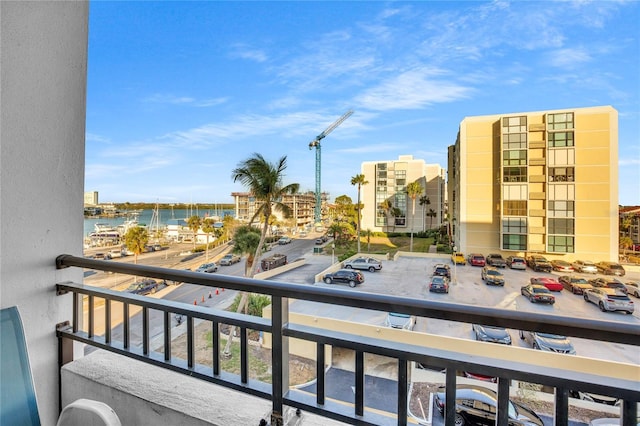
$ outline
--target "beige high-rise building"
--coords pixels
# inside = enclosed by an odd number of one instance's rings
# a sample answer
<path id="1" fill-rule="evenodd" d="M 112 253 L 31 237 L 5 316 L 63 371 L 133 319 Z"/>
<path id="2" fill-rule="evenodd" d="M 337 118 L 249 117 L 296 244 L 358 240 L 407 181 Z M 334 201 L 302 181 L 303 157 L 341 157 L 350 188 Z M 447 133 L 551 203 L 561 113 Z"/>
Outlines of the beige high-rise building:
<path id="1" fill-rule="evenodd" d="M 456 143 L 449 147 L 448 174 L 448 199 L 454 244 L 465 254 L 499 252 L 506 256 L 541 253 L 552 259 L 618 260 L 618 113 L 610 106 L 584 108 L 468 117 L 461 122 Z"/>
<path id="2" fill-rule="evenodd" d="M 445 210 L 446 191 L 445 186 L 445 171 L 439 164 L 427 164 L 421 159 L 414 159 L 412 155 L 402 155 L 396 160 L 371 161 L 362 163 L 361 172 L 369 183 L 361 187 L 361 201 L 363 205 L 361 225 L 362 230 L 390 232 L 418 232 L 437 227 L 442 224 Z M 407 194 L 407 185 L 412 182 L 419 182 L 423 188 L 422 194 L 418 195 L 415 202 L 415 214 L 413 210 L 413 201 Z M 386 202 L 390 202 L 390 206 L 397 210 L 395 216 L 383 207 Z M 426 196 L 430 204 L 420 203 L 420 198 Z"/>

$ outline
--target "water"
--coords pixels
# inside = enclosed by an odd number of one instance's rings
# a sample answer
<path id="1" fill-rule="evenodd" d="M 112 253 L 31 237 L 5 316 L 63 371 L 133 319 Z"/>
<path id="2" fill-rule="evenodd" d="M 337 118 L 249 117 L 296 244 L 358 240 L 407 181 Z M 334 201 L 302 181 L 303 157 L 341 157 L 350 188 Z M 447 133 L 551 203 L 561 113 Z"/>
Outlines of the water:
<path id="1" fill-rule="evenodd" d="M 169 219 L 188 219 L 188 217 L 195 215 L 202 217 L 220 216 L 221 218 L 227 215 L 234 216 L 235 210 L 224 210 L 220 209 L 216 211 L 215 209 L 159 209 L 159 226 L 164 227 Z M 94 218 L 92 217 L 84 219 L 84 235 L 86 236 L 95 230 L 95 223 L 107 224 L 114 227 L 123 223 L 130 218 L 128 216 L 113 218 Z M 138 216 L 138 223 L 150 227 L 153 214 L 153 209 L 147 209 L 141 211 Z"/>

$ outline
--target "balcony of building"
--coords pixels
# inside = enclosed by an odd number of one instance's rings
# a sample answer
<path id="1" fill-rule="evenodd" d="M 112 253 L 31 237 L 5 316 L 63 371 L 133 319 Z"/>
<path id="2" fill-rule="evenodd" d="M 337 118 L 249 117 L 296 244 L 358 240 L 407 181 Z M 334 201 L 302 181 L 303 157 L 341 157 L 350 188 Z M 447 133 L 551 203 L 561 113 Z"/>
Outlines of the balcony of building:
<path id="1" fill-rule="evenodd" d="M 458 374 L 467 371 L 497 378 L 498 406 L 498 425 L 510 425 L 507 405 L 510 397 L 523 381 L 540 385 L 546 390 L 539 397 L 554 402 L 553 422 L 557 425 L 569 424 L 569 393 L 576 390 L 615 397 L 623 401 L 618 411 L 627 424 L 635 424 L 640 397 L 639 366 L 616 362 L 412 332 L 385 334 L 379 326 L 369 327 L 344 321 L 334 325 L 311 312 L 305 317 L 289 313 L 289 303 L 298 300 L 390 312 L 401 312 L 422 317 L 554 333 L 637 346 L 640 342 L 640 329 L 636 325 L 578 319 L 366 293 L 228 276 L 88 259 L 65 255 L 57 258 L 57 268 L 84 268 L 195 283 L 203 286 L 260 293 L 271 296 L 270 315 L 255 317 L 68 282 L 56 283 L 58 298 L 70 293 L 73 300 L 68 322 L 58 324 L 57 329 L 61 358 L 61 397 L 63 405 L 80 396 L 106 401 L 117 411 L 125 424 L 152 424 L 156 418 L 162 424 L 256 424 L 330 424 L 340 422 L 348 424 L 383 425 L 428 424 L 418 413 L 412 413 L 409 405 L 415 362 L 440 370 L 448 393 L 444 424 L 455 424 L 453 391 L 464 379 Z M 348 385 L 353 388 L 353 399 L 347 402 L 327 397 L 326 369 L 330 361 L 331 346 L 355 351 L 353 374 Z M 371 385 L 364 358 L 371 354 L 392 358 L 397 368 L 392 391 L 386 398 L 392 400 L 392 408 L 385 411 L 372 406 L 369 397 L 377 391 Z M 271 377 L 265 381 L 249 377 L 248 333 L 252 330 L 262 332 L 271 349 Z M 317 365 L 313 391 L 288 386 L 290 356 L 304 346 Z M 222 324 L 237 326 L 239 331 L 241 373 L 237 375 L 221 370 L 220 363 L 224 341 L 220 333 Z M 212 365 L 203 365 L 195 356 L 194 326 L 202 321 L 210 323 L 212 339 Z M 174 315 L 181 315 L 184 319 L 181 325 L 186 336 L 186 358 L 173 355 Z M 94 346 L 103 350 L 75 360 L 71 357 L 73 342 Z M 149 332 L 151 317 L 162 323 L 163 331 L 159 341 L 153 342 Z M 122 339 L 116 339 L 111 331 L 116 326 L 123 327 Z M 133 310 L 140 311 L 141 324 L 133 326 Z M 97 329 L 98 320 L 112 326 Z M 132 335 L 140 336 L 139 344 L 133 344 Z M 122 324 L 113 323 L 116 318 L 122 318 Z"/>

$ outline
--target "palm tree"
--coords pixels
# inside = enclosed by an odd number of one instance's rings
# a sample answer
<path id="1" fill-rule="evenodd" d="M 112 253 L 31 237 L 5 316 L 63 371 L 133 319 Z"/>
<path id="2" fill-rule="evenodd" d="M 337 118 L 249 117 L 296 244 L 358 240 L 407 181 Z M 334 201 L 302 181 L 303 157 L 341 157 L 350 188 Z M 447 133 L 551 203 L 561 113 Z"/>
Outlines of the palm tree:
<path id="1" fill-rule="evenodd" d="M 134 253 L 134 263 L 137 264 L 138 255 L 144 251 L 149 239 L 148 233 L 146 229 L 138 226 L 134 226 L 129 229 L 124 236 L 126 248 Z"/>
<path id="2" fill-rule="evenodd" d="M 426 207 L 424 206 L 427 206 L 431 204 L 431 202 L 428 196 L 426 195 L 424 195 L 419 198 L 419 203 L 423 208 L 423 233 L 425 230 L 425 224 L 424 217 L 426 216 L 426 212 L 425 211 Z"/>
<path id="3" fill-rule="evenodd" d="M 424 189 L 420 183 L 416 181 L 407 184 L 407 195 L 411 198 L 412 202 L 412 216 L 410 238 L 410 252 L 414 251 L 413 250 L 413 236 L 415 209 L 415 202 L 418 195 L 422 193 Z"/>
<path id="4" fill-rule="evenodd" d="M 388 198 L 381 202 L 379 207 L 383 210 L 384 213 L 387 220 L 387 231 L 388 233 L 388 229 L 390 220 L 393 210 L 394 209 L 393 204 L 390 199 L 388 199 Z"/>
<path id="5" fill-rule="evenodd" d="M 358 254 L 361 250 L 360 241 L 361 205 L 360 200 L 361 190 L 361 186 L 369 183 L 365 178 L 364 174 L 358 174 L 351 178 L 351 185 L 357 185 L 358 192 L 357 197 L 357 231 L 356 229 L 357 237 L 357 248 Z"/>
<path id="6" fill-rule="evenodd" d="M 192 232 L 193 246 L 193 247 L 195 251 L 196 243 L 196 234 L 200 228 L 201 224 L 201 219 L 198 215 L 194 215 L 189 218 L 187 222 L 188 226 Z"/>
<path id="7" fill-rule="evenodd" d="M 202 223 L 202 229 L 203 231 L 206 235 L 206 246 L 205 250 L 206 256 L 205 255 L 207 263 L 208 261 L 209 241 L 210 234 L 214 232 L 216 229 L 213 225 L 213 221 L 210 219 L 205 219 Z"/>
<path id="8" fill-rule="evenodd" d="M 426 214 L 429 218 L 430 216 L 430 229 L 432 229 L 432 222 L 433 218 L 437 216 L 437 214 L 435 210 L 431 209 L 428 210 L 430 211 Z"/>

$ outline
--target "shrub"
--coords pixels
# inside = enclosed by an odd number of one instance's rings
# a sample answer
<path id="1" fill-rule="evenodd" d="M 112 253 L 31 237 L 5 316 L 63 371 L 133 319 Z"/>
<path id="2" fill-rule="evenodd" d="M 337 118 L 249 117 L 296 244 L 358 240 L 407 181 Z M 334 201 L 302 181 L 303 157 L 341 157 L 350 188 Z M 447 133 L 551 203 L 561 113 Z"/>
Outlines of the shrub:
<path id="1" fill-rule="evenodd" d="M 253 316 L 262 317 L 262 312 L 263 308 L 271 304 L 271 299 L 269 296 L 265 295 L 250 293 L 248 301 L 248 314 Z M 229 307 L 228 311 L 236 312 L 241 298 L 242 293 L 238 293 L 233 302 Z"/>

